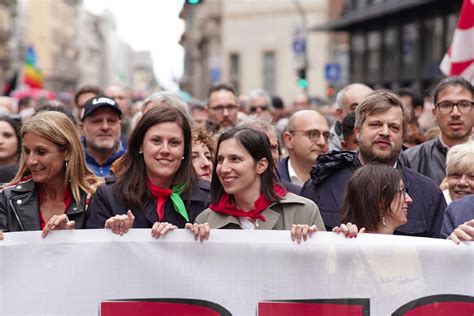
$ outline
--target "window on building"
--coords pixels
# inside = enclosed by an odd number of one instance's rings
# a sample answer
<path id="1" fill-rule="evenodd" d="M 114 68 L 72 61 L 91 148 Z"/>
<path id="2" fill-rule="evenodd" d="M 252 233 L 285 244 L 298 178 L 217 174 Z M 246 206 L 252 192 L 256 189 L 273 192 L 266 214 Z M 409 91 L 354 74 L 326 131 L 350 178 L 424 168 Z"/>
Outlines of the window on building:
<path id="1" fill-rule="evenodd" d="M 419 68 L 418 58 L 420 46 L 420 42 L 419 33 L 420 32 L 418 24 L 414 22 L 412 22 L 402 26 L 402 77 L 406 79 L 412 79 L 416 77 L 420 67 Z"/>
<path id="2" fill-rule="evenodd" d="M 270 95 L 275 94 L 276 78 L 276 59 L 275 52 L 273 51 L 266 51 L 268 52 L 264 52 L 263 75 L 263 86 L 264 88 Z"/>
<path id="3" fill-rule="evenodd" d="M 449 14 L 446 18 L 446 27 L 445 36 L 446 34 L 445 41 L 445 51 L 451 44 L 452 40 L 457 23 L 458 18 L 458 14 L 456 13 L 451 13 L 453 14 Z"/>
<path id="4" fill-rule="evenodd" d="M 398 32 L 398 28 L 395 26 L 388 26 L 384 33 L 383 40 L 383 50 L 384 52 L 383 57 L 383 81 L 394 81 L 397 77 L 397 65 L 399 65 L 399 57 Z"/>
<path id="5" fill-rule="evenodd" d="M 440 73 L 439 69 L 439 65 L 443 55 L 444 55 L 443 30 L 443 21 L 442 17 L 436 17 L 432 18 L 428 18 L 423 21 L 423 33 L 424 43 L 422 47 L 423 51 L 423 56 L 422 60 L 423 66 L 423 73 L 425 76 L 432 77 L 437 75 Z"/>
<path id="6" fill-rule="evenodd" d="M 365 39 L 363 33 L 354 33 L 351 37 L 351 77 L 350 81 L 355 82 L 365 82 L 365 72 L 364 68 L 365 62 L 364 58 L 365 48 Z"/>
<path id="7" fill-rule="evenodd" d="M 368 32 L 368 76 L 367 81 L 376 83 L 380 81 L 381 65 L 381 33 L 378 31 Z"/>
<path id="8" fill-rule="evenodd" d="M 240 93 L 240 55 L 237 53 L 231 53 L 230 56 L 230 72 L 229 70 L 230 76 L 230 82 L 233 86 L 238 94 Z"/>

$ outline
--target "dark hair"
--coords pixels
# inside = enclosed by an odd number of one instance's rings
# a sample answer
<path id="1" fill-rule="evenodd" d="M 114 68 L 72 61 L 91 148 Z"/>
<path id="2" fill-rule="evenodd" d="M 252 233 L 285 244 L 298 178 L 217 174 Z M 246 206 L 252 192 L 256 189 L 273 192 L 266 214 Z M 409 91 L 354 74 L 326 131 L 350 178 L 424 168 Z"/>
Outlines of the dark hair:
<path id="1" fill-rule="evenodd" d="M 20 156 L 22 147 L 22 139 L 20 133 L 21 125 L 21 121 L 10 117 L 8 116 L 0 116 L 0 121 L 3 121 L 9 124 L 13 129 L 15 133 L 15 135 L 17 139 L 17 152 L 16 150 L 17 156 L 17 161 Z"/>
<path id="2" fill-rule="evenodd" d="M 170 122 L 177 123 L 183 131 L 184 139 L 184 158 L 178 170 L 173 179 L 173 184 L 180 184 L 185 185 L 186 190 L 189 190 L 196 179 L 196 176 L 192 164 L 191 145 L 191 128 L 189 123 L 184 114 L 178 109 L 167 107 L 153 107 L 145 113 L 143 115 L 130 136 L 128 143 L 128 149 L 122 160 L 120 169 L 117 175 L 117 180 L 115 188 L 115 192 L 122 197 L 123 202 L 129 207 L 136 206 L 141 207 L 146 204 L 149 198 L 149 194 L 146 188 L 146 168 L 143 156 L 140 152 L 140 148 L 143 144 L 144 138 L 147 131 L 152 127 L 158 124 Z"/>
<path id="3" fill-rule="evenodd" d="M 68 117 L 76 127 L 77 125 L 77 121 L 73 113 L 60 102 L 55 100 L 51 100 L 53 101 L 47 101 L 36 107 L 35 108 L 35 114 L 47 111 L 54 111 L 62 113 Z"/>
<path id="4" fill-rule="evenodd" d="M 189 108 L 191 113 L 196 110 L 201 111 L 205 111 L 206 109 L 206 108 L 203 102 L 197 99 L 193 99 L 189 101 L 188 100 L 187 104 Z"/>
<path id="5" fill-rule="evenodd" d="M 445 90 L 446 89 L 453 86 L 460 86 L 472 94 L 470 95 L 474 97 L 474 88 L 472 84 L 468 81 L 461 77 L 455 76 L 453 77 L 448 77 L 440 81 L 436 87 L 434 94 L 434 104 L 436 105 L 438 102 L 439 94 Z"/>
<path id="6" fill-rule="evenodd" d="M 219 82 L 221 83 L 215 83 L 211 85 L 208 91 L 207 98 L 208 98 L 208 100 L 212 93 L 213 93 L 217 91 L 224 90 L 228 91 L 235 95 L 236 95 L 236 92 L 233 86 L 227 83 Z"/>
<path id="7" fill-rule="evenodd" d="M 257 162 L 264 158 L 268 161 L 268 166 L 261 176 L 261 191 L 267 200 L 274 202 L 279 199 L 273 189 L 273 184 L 278 182 L 278 178 L 274 164 L 269 140 L 265 133 L 248 127 L 238 126 L 223 133 L 218 140 L 214 162 L 213 172 L 211 184 L 211 203 L 215 204 L 219 201 L 222 195 L 225 191 L 217 175 L 217 171 L 219 149 L 222 142 L 229 139 L 235 139 L 252 157 Z"/>
<path id="8" fill-rule="evenodd" d="M 343 119 L 341 123 L 341 127 L 343 138 L 346 142 L 348 140 L 350 136 L 354 133 L 355 119 L 355 112 L 349 112 Z"/>
<path id="9" fill-rule="evenodd" d="M 104 93 L 100 87 L 93 85 L 85 85 L 78 89 L 74 97 L 74 101 L 77 106 L 77 103 L 79 98 L 82 94 L 91 93 L 98 95 L 104 94 Z"/>
<path id="10" fill-rule="evenodd" d="M 30 102 L 33 98 L 29 96 L 25 96 L 25 97 L 20 98 L 18 102 L 18 107 L 20 111 L 20 108 L 28 106 Z"/>
<path id="11" fill-rule="evenodd" d="M 272 98 L 273 107 L 277 109 L 283 109 L 285 108 L 283 100 L 278 96 L 274 96 L 270 97 Z"/>
<path id="12" fill-rule="evenodd" d="M 355 123 L 355 127 L 361 128 L 367 117 L 368 116 L 380 113 L 384 113 L 393 107 L 399 107 L 402 112 L 403 136 L 407 134 L 409 116 L 405 107 L 401 102 L 397 95 L 387 90 L 377 90 L 370 94 L 357 106 L 355 111 L 356 115 Z"/>
<path id="13" fill-rule="evenodd" d="M 413 109 L 424 106 L 424 101 L 422 96 L 414 90 L 410 88 L 403 88 L 399 90 L 398 95 L 400 97 L 406 96 L 411 98 L 412 102 L 412 105 Z"/>
<path id="14" fill-rule="evenodd" d="M 379 164 L 368 164 L 356 170 L 348 182 L 346 193 L 341 211 L 341 222 L 346 223 L 350 222 L 360 227 L 364 227 L 369 231 L 376 231 L 379 224 L 382 222 L 382 218 L 391 215 L 391 210 L 390 205 L 392 201 L 399 193 L 399 183 L 402 178 L 400 172 L 391 166 Z"/>

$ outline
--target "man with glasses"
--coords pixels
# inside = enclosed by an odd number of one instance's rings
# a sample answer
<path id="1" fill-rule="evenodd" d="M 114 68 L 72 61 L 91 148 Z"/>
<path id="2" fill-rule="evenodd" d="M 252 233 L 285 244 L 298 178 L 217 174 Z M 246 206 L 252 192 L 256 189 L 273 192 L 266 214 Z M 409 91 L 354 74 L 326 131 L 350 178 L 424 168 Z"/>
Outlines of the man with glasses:
<path id="1" fill-rule="evenodd" d="M 311 168 L 315 163 L 318 156 L 327 152 L 329 142 L 331 138 L 327 121 L 321 114 L 313 110 L 300 110 L 292 115 L 289 120 L 286 130 L 283 135 L 283 139 L 288 152 L 288 156 L 280 161 L 278 165 L 278 170 L 281 178 L 285 180 L 301 186 L 309 179 Z"/>
<path id="2" fill-rule="evenodd" d="M 251 115 L 263 118 L 268 120 L 272 120 L 272 114 L 273 108 L 272 99 L 266 91 L 262 89 L 254 89 L 249 94 L 249 101 L 248 114 Z"/>
<path id="3" fill-rule="evenodd" d="M 208 92 L 207 109 L 209 115 L 208 120 L 219 126 L 219 132 L 224 132 L 236 126 L 237 122 L 237 115 L 240 108 L 234 88 L 230 85 L 225 83 L 216 83 L 211 86 Z"/>
<path id="4" fill-rule="evenodd" d="M 407 132 L 408 114 L 406 109 L 396 95 L 386 90 L 379 90 L 369 95 L 357 106 L 356 111 L 355 131 L 360 149 L 357 153 L 334 151 L 319 157 L 311 172 L 311 179 L 304 184 L 301 195 L 313 200 L 318 206 L 327 229 L 331 229 L 340 224 L 341 215 L 340 211 L 348 182 L 355 170 L 363 165 L 372 163 L 389 165 L 400 170 L 407 193 L 412 197 L 413 202 L 408 209 L 408 220 L 407 224 L 400 226 L 395 233 L 413 236 L 433 237 L 438 238 L 440 233 L 446 203 L 442 192 L 432 180 L 408 168 L 404 167 L 397 161 L 401 151 L 403 139 Z M 371 199 L 371 192 L 367 192 L 366 199 Z"/>
<path id="5" fill-rule="evenodd" d="M 458 144 L 464 143 L 470 139 L 474 122 L 474 111 L 472 110 L 474 98 L 474 87 L 466 80 L 460 77 L 448 77 L 441 81 L 436 88 L 434 95 L 434 101 L 433 116 L 440 129 L 440 135 L 438 138 L 431 140 L 407 150 L 402 154 L 402 161 L 404 165 L 413 169 L 433 179 L 438 185 L 442 182 L 446 175 L 446 158 L 447 150 L 451 147 Z"/>

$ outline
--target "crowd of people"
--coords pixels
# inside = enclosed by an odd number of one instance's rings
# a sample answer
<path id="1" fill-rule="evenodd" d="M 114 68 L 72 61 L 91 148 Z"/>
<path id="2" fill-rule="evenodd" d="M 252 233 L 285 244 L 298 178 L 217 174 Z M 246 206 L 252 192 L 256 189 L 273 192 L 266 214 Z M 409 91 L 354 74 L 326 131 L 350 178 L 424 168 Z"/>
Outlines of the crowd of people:
<path id="1" fill-rule="evenodd" d="M 398 91 L 375 90 L 361 83 L 353 83 L 339 90 L 333 106 L 320 106 L 305 94 L 296 95 L 292 106 L 285 106 L 282 99 L 261 89 L 239 96 L 231 85 L 217 82 L 210 87 L 205 101 L 195 100 L 184 102 L 177 94 L 167 91 L 154 93 L 143 100 L 133 100 L 130 90 L 117 85 L 108 87 L 84 86 L 78 90 L 71 105 L 56 101 L 40 102 L 37 106 L 22 99 L 21 106 L 2 107 L 0 120 L 0 181 L 3 185 L 0 197 L 0 239 L 4 238 L 3 232 L 39 230 L 44 238 L 53 231 L 63 229 L 108 229 L 121 236 L 133 228 L 150 228 L 152 237 L 157 238 L 176 229 L 187 229 L 199 240 L 209 239 L 212 229 L 288 230 L 292 240 L 300 243 L 318 231 L 331 231 L 353 237 L 362 232 L 451 239 L 455 242 L 474 240 L 474 89 L 472 84 L 460 77 L 443 78 L 424 99 L 409 88 Z M 432 115 L 434 124 L 426 123 Z"/>

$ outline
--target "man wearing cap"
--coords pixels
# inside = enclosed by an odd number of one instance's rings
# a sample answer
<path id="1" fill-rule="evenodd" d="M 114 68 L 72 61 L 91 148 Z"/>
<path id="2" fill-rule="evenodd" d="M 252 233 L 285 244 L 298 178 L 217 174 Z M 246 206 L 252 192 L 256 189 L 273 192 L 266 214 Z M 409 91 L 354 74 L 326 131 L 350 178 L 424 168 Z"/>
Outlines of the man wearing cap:
<path id="1" fill-rule="evenodd" d="M 122 113 L 115 100 L 103 95 L 99 95 L 87 101 L 81 116 L 81 122 L 79 126 L 83 135 L 81 139 L 85 149 L 87 166 L 98 176 L 103 177 L 110 176 L 110 169 L 113 162 L 124 154 L 126 149 L 123 141 L 121 141 L 121 119 Z"/>

